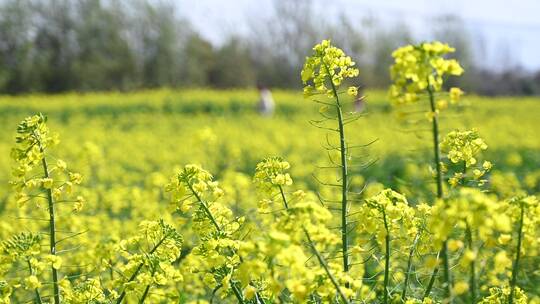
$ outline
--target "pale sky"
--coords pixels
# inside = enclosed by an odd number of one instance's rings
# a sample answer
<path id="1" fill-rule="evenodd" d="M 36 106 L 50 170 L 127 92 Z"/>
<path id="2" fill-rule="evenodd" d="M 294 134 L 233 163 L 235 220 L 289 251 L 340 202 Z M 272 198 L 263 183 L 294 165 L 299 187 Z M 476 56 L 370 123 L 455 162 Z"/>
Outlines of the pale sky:
<path id="1" fill-rule="evenodd" d="M 389 25 L 401 22 L 408 24 L 417 40 L 429 39 L 430 30 L 429 23 L 432 18 L 445 14 L 452 14 L 462 18 L 473 39 L 482 39 L 486 46 L 485 52 L 478 51 L 476 55 L 488 66 L 497 68 L 503 65 L 519 65 L 530 70 L 540 69 L 540 0 L 386 0 L 382 1 L 364 0 L 313 0 L 320 12 L 328 12 L 329 18 L 335 17 L 340 10 L 353 17 L 372 16 L 377 17 L 381 22 Z M 188 19 L 203 36 L 217 43 L 232 33 L 245 33 L 249 31 L 249 20 L 267 16 L 272 9 L 273 0 L 171 0 L 177 4 L 180 14 Z"/>

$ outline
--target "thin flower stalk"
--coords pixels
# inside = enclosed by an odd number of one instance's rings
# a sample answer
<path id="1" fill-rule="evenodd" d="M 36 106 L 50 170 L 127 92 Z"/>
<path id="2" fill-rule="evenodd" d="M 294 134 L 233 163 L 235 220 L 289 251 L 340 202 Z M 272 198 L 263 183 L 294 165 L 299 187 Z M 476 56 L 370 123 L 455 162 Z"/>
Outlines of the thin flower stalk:
<path id="1" fill-rule="evenodd" d="M 436 173 L 437 199 L 443 199 L 443 186 L 441 162 L 440 149 L 440 140 L 438 117 L 437 110 L 435 104 L 435 100 L 433 88 L 428 79 L 427 92 L 428 92 L 431 111 L 433 113 L 432 120 L 433 150 Z M 448 247 L 446 239 L 442 244 L 442 247 L 440 251 L 440 255 L 442 258 L 444 272 L 443 274 L 445 285 L 444 285 L 447 298 L 449 299 L 449 303 L 453 303 L 451 276 L 448 253 Z M 432 276 L 436 276 L 438 272 L 437 268 L 433 271 Z M 428 291 L 426 295 L 430 295 Z"/>
<path id="2" fill-rule="evenodd" d="M 341 186 L 342 193 L 341 202 L 341 227 L 342 243 L 343 265 L 344 272 L 349 272 L 349 257 L 348 250 L 349 246 L 348 227 L 348 182 L 349 178 L 348 174 L 347 151 L 343 118 L 342 107 L 336 87 L 330 77 L 329 81 L 331 85 L 333 95 L 336 103 L 338 127 L 340 142 L 340 148 Z M 328 75 L 331 75 L 327 65 L 325 64 L 325 68 L 327 71 Z"/>
<path id="3" fill-rule="evenodd" d="M 142 261 L 137 267 L 133 274 L 130 277 L 126 283 L 127 283 L 131 282 L 135 280 L 139 274 L 144 264 Z M 153 254 L 163 243 L 169 236 L 170 235 L 165 235 L 155 246 L 147 253 L 149 254 Z M 121 304 L 124 299 L 127 293 L 125 289 L 121 292 L 121 293 L 116 302 L 116 304 Z"/>
<path id="4" fill-rule="evenodd" d="M 392 53 L 395 61 L 390 70 L 393 83 L 389 89 L 389 97 L 396 105 L 400 105 L 418 102 L 424 94 L 428 95 L 430 109 L 426 114 L 432 125 L 433 145 L 433 155 L 435 164 L 437 195 L 438 200 L 444 200 L 442 176 L 439 125 L 439 111 L 447 107 L 447 101 L 442 99 L 435 101 L 436 95 L 440 96 L 443 91 L 444 76 L 449 75 L 459 76 L 463 73 L 463 69 L 455 59 L 444 59 L 445 55 L 456 50 L 447 44 L 439 42 L 432 42 L 405 46 L 399 48 Z M 442 259 L 444 271 L 443 278 L 445 293 L 449 302 L 453 303 L 452 290 L 452 282 L 449 262 L 447 241 L 443 240 L 439 255 Z M 458 88 L 451 88 L 448 93 L 452 104 L 456 103 L 463 92 Z M 439 266 L 435 266 L 425 294 L 429 296 L 434 278 L 438 273 Z"/>
<path id="5" fill-rule="evenodd" d="M 308 241 L 309 246 L 316 257 L 319 263 L 324 270 L 334 286 L 343 303 L 348 304 L 350 303 L 348 298 L 344 294 L 339 285 L 337 281 L 331 272 L 324 258 L 317 249 L 308 231 L 304 227 L 303 231 Z M 286 210 L 289 211 L 288 203 L 282 187 L 280 184 L 278 187 L 282 196 L 283 203 Z"/>
<path id="6" fill-rule="evenodd" d="M 518 238 L 516 248 L 516 255 L 513 266 L 510 287 L 511 288 L 508 303 L 510 304 L 514 303 L 515 292 L 517 283 L 517 278 L 519 270 L 519 265 L 521 252 L 522 242 L 523 231 L 524 209 L 524 204 L 522 201 L 520 204 L 520 216 L 518 230 Z"/>
<path id="7" fill-rule="evenodd" d="M 406 270 L 404 285 L 401 297 L 401 301 L 405 302 L 407 298 L 407 294 L 409 283 L 410 277 L 412 273 L 413 260 L 415 251 L 416 250 L 416 246 L 419 240 L 420 236 L 421 235 L 417 234 L 410 249 L 407 262 L 407 272 Z"/>
<path id="8" fill-rule="evenodd" d="M 470 276 L 469 280 L 470 300 L 472 304 L 476 303 L 477 294 L 476 287 L 476 268 L 475 259 L 472 259 L 470 263 Z M 466 222 L 466 236 L 468 244 L 469 250 L 474 250 L 473 247 L 473 240 L 472 233 L 470 225 Z"/>
<path id="9" fill-rule="evenodd" d="M 349 231 L 348 214 L 349 210 L 348 193 L 349 189 L 348 154 L 347 144 L 345 136 L 345 124 L 343 114 L 342 104 L 340 101 L 338 89 L 344 79 L 354 77 L 359 74 L 359 70 L 355 68 L 355 64 L 350 57 L 345 54 L 342 50 L 332 45 L 329 40 L 324 40 L 313 48 L 314 53 L 311 57 L 307 57 L 302 70 L 301 75 L 304 86 L 304 95 L 309 96 L 319 94 L 331 98 L 335 101 L 332 103 L 323 102 L 323 104 L 333 105 L 336 109 L 337 117 L 331 118 L 337 120 L 339 137 L 339 148 L 334 148 L 340 152 L 340 161 L 338 166 L 341 170 L 341 223 L 340 227 L 341 233 L 343 268 L 344 272 L 348 272 L 350 268 L 349 253 Z M 346 90 L 349 95 L 356 96 L 358 93 L 357 87 L 350 87 Z"/>
<path id="10" fill-rule="evenodd" d="M 209 220 L 212 222 L 216 229 L 219 233 L 223 233 L 222 229 L 219 225 L 206 204 L 195 190 L 192 185 L 188 182 L 186 180 L 186 186 L 187 184 L 188 188 L 195 197 L 197 201 L 203 208 Z M 244 298 L 240 290 L 236 284 L 236 283 L 231 280 L 230 284 L 233 292 L 239 303 L 245 303 Z"/>
<path id="11" fill-rule="evenodd" d="M 389 294 L 388 285 L 389 287 L 390 265 L 390 242 L 391 238 L 390 234 L 390 230 L 388 226 L 388 222 L 386 214 L 386 212 L 383 208 L 381 211 L 383 219 L 384 226 L 385 232 L 386 230 L 385 239 L 385 253 L 384 284 L 384 288 L 383 303 L 386 304 L 388 303 Z"/>
<path id="12" fill-rule="evenodd" d="M 47 217 L 42 220 L 47 223 L 49 243 L 46 261 L 41 262 L 37 256 L 40 252 L 39 248 L 25 253 L 35 257 L 28 261 L 32 271 L 34 272 L 28 280 L 29 290 L 36 290 L 37 302 L 42 301 L 36 288 L 40 286 L 39 275 L 42 268 L 50 265 L 52 293 L 48 297 L 52 303 L 59 304 L 65 295 L 61 293 L 59 275 L 59 270 L 62 264 L 62 259 L 58 254 L 57 244 L 80 234 L 76 233 L 58 241 L 57 218 L 57 203 L 73 203 L 73 212 L 81 211 L 85 201 L 80 195 L 74 200 L 61 197 L 71 194 L 72 186 L 81 184 L 82 176 L 78 173 L 67 170 L 67 165 L 63 160 L 57 159 L 54 165 L 48 164 L 48 149 L 59 142 L 57 135 L 50 132 L 46 123 L 48 118 L 42 113 L 25 118 L 18 126 L 15 146 L 11 152 L 11 156 L 17 164 L 13 171 L 14 179 L 10 182 L 14 187 L 20 208 L 29 201 L 35 199 L 42 199 L 46 201 L 46 207 Z M 17 247 L 21 250 L 29 250 L 26 237 L 22 237 Z M 13 244 L 8 243 L 8 249 Z M 33 216 L 28 219 L 35 219 Z"/>
<path id="13" fill-rule="evenodd" d="M 57 254 L 56 241 L 56 229 L 55 208 L 55 204 L 52 193 L 52 189 L 50 187 L 45 189 L 47 199 L 49 215 L 49 228 L 50 250 L 50 254 L 54 256 L 58 255 Z M 60 290 L 59 286 L 58 273 L 57 269 L 53 266 L 51 266 L 52 276 L 53 293 L 54 303 L 59 304 L 60 302 Z M 41 160 L 42 164 L 44 178 L 49 179 L 50 175 L 47 161 L 44 154 L 44 148 L 38 136 L 35 137 L 39 146 L 39 149 L 43 156 Z"/>
<path id="14" fill-rule="evenodd" d="M 40 293 L 38 288 L 35 288 L 34 293 L 35 291 L 36 303 L 41 304 L 43 303 L 42 300 Z M 34 272 L 30 261 L 28 259 L 27 262 L 29 269 L 30 274 L 33 274 Z"/>

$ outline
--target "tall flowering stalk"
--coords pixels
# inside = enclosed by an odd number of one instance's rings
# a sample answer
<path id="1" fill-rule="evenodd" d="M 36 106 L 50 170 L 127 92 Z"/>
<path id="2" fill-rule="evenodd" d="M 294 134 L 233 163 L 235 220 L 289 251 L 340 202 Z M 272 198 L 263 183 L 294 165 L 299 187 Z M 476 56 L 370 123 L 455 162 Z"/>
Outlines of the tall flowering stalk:
<path id="1" fill-rule="evenodd" d="M 204 281 L 217 290 L 223 286 L 225 290 L 230 289 L 239 303 L 246 303 L 246 299 L 242 293 L 239 282 L 235 278 L 237 269 L 243 261 L 242 257 L 238 254 L 238 250 L 242 242 L 233 236 L 239 229 L 245 218 L 232 219 L 232 210 L 216 201 L 223 195 L 223 191 L 210 173 L 196 165 L 186 165 L 176 176 L 171 179 L 171 183 L 167 185 L 167 191 L 172 192 L 173 202 L 178 210 L 185 212 L 195 208 L 193 219 L 195 232 L 203 242 L 193 249 L 193 254 L 205 258 L 207 263 L 206 268 L 199 271 L 205 272 Z"/>
<path id="2" fill-rule="evenodd" d="M 432 125 L 434 166 L 436 171 L 436 195 L 439 200 L 444 199 L 443 186 L 443 172 L 441 164 L 440 134 L 439 125 L 439 112 L 448 106 L 447 98 L 437 98 L 444 93 L 443 87 L 444 77 L 448 75 L 460 76 L 464 71 L 455 59 L 444 59 L 445 55 L 456 50 L 448 45 L 438 42 L 432 43 L 423 43 L 416 45 L 408 45 L 397 49 L 392 55 L 395 61 L 390 70 L 393 83 L 389 90 L 390 99 L 396 104 L 414 103 L 427 96 L 429 104 L 429 110 L 426 114 Z M 448 299 L 452 303 L 452 287 L 447 242 L 443 242 L 440 254 L 443 260 L 445 288 Z M 458 88 L 450 88 L 449 94 L 451 103 L 455 103 L 463 92 Z M 433 285 L 434 279 L 438 272 L 438 266 L 434 270 L 425 295 L 428 296 Z"/>
<path id="3" fill-rule="evenodd" d="M 348 218 L 349 206 L 348 192 L 349 188 L 349 169 L 348 160 L 350 156 L 348 149 L 345 132 L 345 123 L 352 121 L 344 118 L 343 103 L 340 99 L 340 87 L 345 79 L 358 76 L 359 71 L 355 66 L 355 62 L 340 49 L 332 45 L 329 40 L 324 40 L 314 47 L 312 56 L 306 58 L 301 75 L 302 80 L 304 84 L 304 92 L 305 96 L 312 96 L 319 95 L 331 98 L 334 102 L 328 102 L 317 100 L 315 101 L 326 107 L 331 105 L 335 110 L 335 116 L 322 115 L 327 120 L 337 120 L 337 130 L 333 129 L 339 134 L 339 147 L 334 149 L 340 152 L 340 162 L 337 167 L 339 167 L 341 172 L 341 230 L 343 271 L 348 272 L 350 268 L 349 251 L 349 222 Z M 358 92 L 356 87 L 350 87 L 346 90 L 349 95 L 356 96 Z"/>
<path id="4" fill-rule="evenodd" d="M 384 250 L 383 293 L 383 298 L 382 303 L 391 303 L 392 299 L 391 289 L 391 274 L 392 268 L 391 261 L 393 244 L 401 248 L 406 247 L 409 240 L 415 239 L 410 249 L 412 253 L 419 234 L 420 233 L 414 220 L 415 212 L 413 208 L 409 206 L 406 197 L 390 189 L 386 189 L 367 199 L 359 211 L 359 215 L 370 220 L 359 225 L 358 230 L 362 235 L 373 235 L 377 245 Z M 404 291 L 402 298 L 405 298 L 406 292 Z M 409 261 L 408 273 L 411 267 Z M 406 282 L 404 289 L 406 291 Z"/>
<path id="5" fill-rule="evenodd" d="M 61 160 L 57 160 L 55 165 L 50 165 L 46 157 L 47 150 L 59 142 L 57 136 L 51 135 L 46 124 L 47 119 L 42 113 L 27 118 L 20 123 L 17 129 L 16 145 L 11 154 L 17 165 L 13 173 L 15 179 L 11 182 L 17 192 L 18 201 L 21 206 L 31 200 L 43 199 L 44 198 L 35 192 L 45 192 L 45 199 L 47 203 L 49 236 L 49 255 L 47 259 L 51 265 L 52 282 L 54 303 L 59 304 L 61 299 L 58 270 L 61 266 L 62 261 L 57 252 L 56 204 L 57 200 L 71 193 L 73 184 L 78 184 L 82 181 L 80 174 L 67 171 L 67 164 Z M 73 202 L 73 211 L 79 211 L 83 207 L 84 199 L 79 196 L 74 200 L 62 199 L 66 202 Z M 37 172 L 40 166 L 42 171 L 40 178 Z"/>

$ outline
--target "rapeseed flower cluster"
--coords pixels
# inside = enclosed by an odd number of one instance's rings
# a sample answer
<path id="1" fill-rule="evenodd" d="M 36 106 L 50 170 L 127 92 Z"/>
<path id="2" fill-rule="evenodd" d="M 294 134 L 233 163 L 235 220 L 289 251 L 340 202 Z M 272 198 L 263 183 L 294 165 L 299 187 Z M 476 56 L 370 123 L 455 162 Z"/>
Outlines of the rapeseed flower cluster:
<path id="1" fill-rule="evenodd" d="M 482 299 L 478 304 L 500 304 L 509 303 L 509 297 L 511 290 L 509 287 L 504 287 L 502 288 L 498 287 L 494 287 L 489 289 L 490 295 Z M 519 304 L 524 304 L 528 303 L 526 294 L 520 289 L 516 287 L 514 298 L 514 303 Z"/>
<path id="2" fill-rule="evenodd" d="M 482 151 L 487 149 L 487 145 L 482 138 L 481 138 L 476 130 L 471 130 L 469 131 L 452 131 L 442 140 L 441 147 L 442 151 L 447 154 L 448 159 L 455 164 L 464 161 L 466 169 L 477 163 L 475 156 Z M 490 167 L 487 164 L 486 167 Z"/>
<path id="3" fill-rule="evenodd" d="M 324 94 L 330 97 L 335 97 L 338 93 L 337 89 L 345 79 L 358 76 L 359 71 L 355 66 L 355 62 L 340 49 L 332 45 L 330 40 L 324 40 L 313 48 L 313 55 L 306 58 L 301 74 L 301 78 L 304 85 L 304 96 L 310 96 L 316 94 Z M 348 95 L 356 96 L 359 93 L 357 87 L 350 86 L 347 90 Z"/>
<path id="4" fill-rule="evenodd" d="M 47 149 L 53 147 L 59 143 L 58 135 L 51 134 L 46 124 L 47 119 L 44 115 L 38 114 L 27 118 L 19 124 L 17 130 L 16 143 L 16 147 L 12 149 L 11 154 L 12 158 L 16 161 L 17 165 L 13 171 L 13 175 L 14 179 L 10 182 L 14 188 L 17 194 L 17 203 L 21 206 L 25 205 L 29 200 L 34 200 L 39 207 L 41 205 L 40 196 L 36 193 L 46 192 L 50 192 L 54 200 L 62 200 L 71 202 L 74 211 L 79 211 L 84 207 L 85 200 L 81 195 L 74 198 L 69 198 L 74 185 L 79 185 L 82 181 L 82 176 L 78 173 L 69 171 L 66 162 L 58 158 L 54 164 L 48 164 L 45 153 Z"/>
<path id="5" fill-rule="evenodd" d="M 360 293 L 367 294 L 368 290 L 357 277 L 362 275 L 361 269 L 357 269 L 353 275 L 343 272 L 341 264 L 334 259 L 327 260 L 323 257 L 324 253 L 332 252 L 340 248 L 340 238 L 325 224 L 332 221 L 332 215 L 330 211 L 319 203 L 312 201 L 311 196 L 300 190 L 295 191 L 287 198 L 285 187 L 292 185 L 292 180 L 289 176 L 288 170 L 290 167 L 289 163 L 280 158 L 268 158 L 257 164 L 254 181 L 263 195 L 269 196 L 275 203 L 280 202 L 284 208 L 275 208 L 274 214 L 276 218 L 272 222 L 266 239 L 268 243 L 264 256 L 271 257 L 269 267 L 274 279 L 271 284 L 275 290 L 288 290 L 292 293 L 294 302 L 304 302 L 310 298 L 320 299 L 331 302 L 338 292 L 343 299 L 354 298 Z M 283 179 L 291 181 L 284 184 Z M 283 175 L 286 178 L 275 178 Z M 288 267 L 275 267 L 279 265 Z"/>
<path id="6" fill-rule="evenodd" d="M 117 271 L 121 274 L 114 284 L 116 286 L 122 286 L 122 291 L 119 297 L 135 295 L 139 298 L 145 298 L 149 295 L 152 302 L 157 301 L 161 298 L 149 290 L 162 286 L 173 285 L 184 280 L 181 272 L 172 264 L 180 257 L 183 242 L 183 238 L 172 225 L 166 223 L 162 220 L 158 221 L 144 221 L 139 224 L 139 233 L 134 237 L 121 241 L 118 245 L 117 250 L 126 261 Z M 96 290 L 95 286 L 96 282 L 84 282 L 84 286 L 88 288 L 83 290 Z"/>
<path id="7" fill-rule="evenodd" d="M 448 107 L 449 102 L 453 104 L 457 103 L 463 93 L 460 88 L 450 88 L 448 92 L 444 91 L 444 81 L 447 76 L 460 76 L 464 71 L 457 60 L 453 59 L 446 59 L 444 56 L 456 50 L 445 43 L 437 42 L 426 42 L 415 45 L 409 45 L 399 48 L 391 54 L 394 59 L 394 63 L 390 69 L 390 73 L 393 83 L 389 89 L 389 97 L 392 102 L 399 105 L 414 103 L 429 95 L 431 99 L 438 98 L 432 102 L 433 106 L 427 116 L 431 119 L 441 111 Z"/>
<path id="8" fill-rule="evenodd" d="M 224 194 L 218 184 L 210 173 L 196 165 L 186 165 L 165 188 L 172 193 L 173 201 L 185 213 L 193 208 L 193 229 L 200 241 L 192 250 L 193 255 L 201 257 L 204 261 L 204 265 L 197 269 L 191 269 L 192 272 L 196 272 L 202 275 L 202 280 L 206 286 L 216 290 L 221 289 L 225 292 L 221 295 L 225 297 L 232 292 L 239 300 L 243 297 L 241 293 L 236 271 L 243 259 L 238 254 L 242 242 L 237 235 L 244 221 L 243 217 L 235 218 L 231 210 L 226 206 L 218 201 Z"/>
<path id="9" fill-rule="evenodd" d="M 361 209 L 361 218 L 371 219 L 368 221 L 363 221 L 359 226 L 360 232 L 375 236 L 376 241 L 381 248 L 385 249 L 385 240 L 387 236 L 391 238 L 399 248 L 403 248 L 411 244 L 415 236 L 419 232 L 415 220 L 416 216 L 414 208 L 410 206 L 405 196 L 390 189 L 386 189 L 367 199 Z M 396 241 L 401 239 L 401 243 Z"/>
<path id="10" fill-rule="evenodd" d="M 453 187 L 460 185 L 470 186 L 470 184 L 475 183 L 480 187 L 487 181 L 483 178 L 485 174 L 491 170 L 493 165 L 490 161 L 483 161 L 480 165 L 478 159 L 481 152 L 487 149 L 487 145 L 475 129 L 466 131 L 452 131 L 446 135 L 441 143 L 441 152 L 445 155 L 448 162 L 443 162 L 442 167 L 444 173 L 447 173 L 451 167 L 454 167 L 453 174 L 448 180 L 449 184 Z"/>

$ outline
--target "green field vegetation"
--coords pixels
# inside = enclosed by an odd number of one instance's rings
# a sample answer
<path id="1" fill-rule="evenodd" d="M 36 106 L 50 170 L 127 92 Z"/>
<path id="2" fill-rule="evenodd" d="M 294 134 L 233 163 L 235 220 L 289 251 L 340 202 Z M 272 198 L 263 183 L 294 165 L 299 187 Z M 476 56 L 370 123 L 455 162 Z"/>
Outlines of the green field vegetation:
<path id="1" fill-rule="evenodd" d="M 211 90 L 161 90 L 132 93 L 102 93 L 7 97 L 0 98 L 0 119 L 3 126 L 0 135 L 1 170 L 0 181 L 5 186 L 10 178 L 10 160 L 8 156 L 13 142 L 14 128 L 21 119 L 35 113 L 42 112 L 49 117 L 50 128 L 61 135 L 63 148 L 55 152 L 79 171 L 94 170 L 84 177 L 87 183 L 109 187 L 123 185 L 143 188 L 150 176 L 170 175 L 174 168 L 189 163 L 201 164 L 220 178 L 230 172 L 237 172 L 251 176 L 256 163 L 268 156 L 281 156 L 293 163 L 293 173 L 297 180 L 315 190 L 318 186 L 310 176 L 316 172 L 314 165 L 327 163 L 327 156 L 323 148 L 326 132 L 311 125 L 309 121 L 317 118 L 319 108 L 294 91 L 275 91 L 274 96 L 277 105 L 275 115 L 270 118 L 261 116 L 256 112 L 257 92 L 246 90 L 219 91 Z M 540 98 L 490 98 L 466 96 L 461 107 L 451 110 L 441 121 L 442 135 L 455 128 L 465 129 L 476 128 L 489 147 L 484 156 L 495 164 L 494 172 L 510 176 L 512 180 L 533 193 L 539 191 L 540 142 L 537 137 L 540 132 L 540 124 L 537 116 L 540 111 Z M 357 153 L 361 162 L 377 161 L 370 167 L 355 173 L 363 176 L 367 181 L 376 182 L 399 189 L 400 183 L 421 177 L 427 170 L 426 158 L 430 157 L 431 145 L 428 121 L 419 117 L 401 115 L 388 103 L 385 91 L 367 91 L 365 115 L 349 127 L 350 142 L 359 145 L 373 143 Z M 5 198 L 9 192 L 7 186 L 2 194 Z"/>

